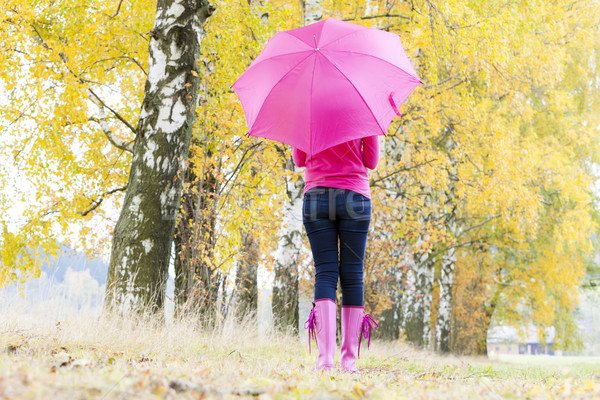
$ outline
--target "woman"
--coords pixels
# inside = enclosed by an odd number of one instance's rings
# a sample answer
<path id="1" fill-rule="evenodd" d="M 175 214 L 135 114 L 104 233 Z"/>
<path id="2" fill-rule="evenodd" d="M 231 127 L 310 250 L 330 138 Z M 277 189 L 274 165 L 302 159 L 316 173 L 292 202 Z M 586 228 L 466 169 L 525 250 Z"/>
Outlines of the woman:
<path id="1" fill-rule="evenodd" d="M 303 212 L 303 222 L 309 239 L 315 266 L 315 291 L 313 307 L 305 326 L 309 331 L 309 346 L 311 337 L 316 340 L 319 353 L 316 369 L 329 369 L 333 368 L 336 343 L 336 291 L 339 277 L 342 290 L 342 327 L 341 368 L 346 371 L 357 372 L 356 361 L 362 338 L 370 338 L 372 324 L 377 325 L 370 315 L 365 314 L 363 303 L 363 263 L 371 212 L 370 191 L 367 169 L 375 169 L 379 159 L 379 141 L 376 135 L 339 144 L 310 157 L 300 150 L 294 148 L 293 157 L 297 167 L 306 167 Z"/>

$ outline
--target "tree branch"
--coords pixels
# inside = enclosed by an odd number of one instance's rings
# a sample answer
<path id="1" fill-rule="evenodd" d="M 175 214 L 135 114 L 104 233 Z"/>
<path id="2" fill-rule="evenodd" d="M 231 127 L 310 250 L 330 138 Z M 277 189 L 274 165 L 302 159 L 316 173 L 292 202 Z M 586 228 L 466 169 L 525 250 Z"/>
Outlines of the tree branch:
<path id="1" fill-rule="evenodd" d="M 105 115 L 102 115 L 100 119 L 94 117 L 90 117 L 89 121 L 95 122 L 99 124 L 104 134 L 112 145 L 121 150 L 131 153 L 133 153 L 133 145 L 134 141 L 126 142 L 115 136 L 108 125 L 106 121 Z"/>
<path id="2" fill-rule="evenodd" d="M 139 61 L 125 54 L 121 56 L 113 57 L 102 59 L 95 61 L 82 70 L 82 73 L 87 71 L 92 67 L 97 64 L 100 64 L 109 61 L 115 61 L 121 59 L 129 60 L 130 61 L 140 68 L 140 69 L 147 77 L 147 72 Z M 90 80 L 86 80 L 87 83 Z"/>
<path id="3" fill-rule="evenodd" d="M 90 99 L 98 106 L 99 110 L 100 118 L 90 117 L 89 120 L 97 123 L 100 125 L 101 129 L 111 144 L 117 148 L 130 153 L 133 153 L 133 146 L 134 140 L 126 142 L 114 135 L 110 127 L 107 122 L 107 117 L 102 104 L 90 95 Z"/>
<path id="4" fill-rule="evenodd" d="M 434 159 L 433 159 L 422 162 L 423 163 L 414 164 L 411 166 L 407 166 L 399 168 L 388 174 L 379 178 L 371 180 L 370 184 L 373 185 L 390 177 L 398 173 L 403 172 L 409 171 L 431 163 L 438 160 L 436 159 L 438 158 Z"/>
<path id="5" fill-rule="evenodd" d="M 451 76 L 450 76 L 438 82 L 429 84 L 422 85 L 423 90 L 424 89 L 428 89 L 432 87 L 441 85 L 453 79 L 459 78 L 457 77 L 460 75 L 456 74 Z"/>
<path id="6" fill-rule="evenodd" d="M 462 247 L 466 247 L 471 245 L 479 243 L 484 240 L 488 238 L 486 237 L 481 237 L 475 239 L 460 243 L 454 245 L 450 245 L 442 248 L 436 251 L 432 252 L 428 255 L 428 259 L 434 258 L 441 254 L 445 253 L 445 252 L 451 248 L 453 248 L 457 249 Z M 423 263 L 418 263 L 419 265 Z"/>
<path id="7" fill-rule="evenodd" d="M 123 2 L 123 0 L 120 0 L 116 11 L 111 17 L 112 18 L 114 18 L 119 14 L 121 6 Z"/>
<path id="8" fill-rule="evenodd" d="M 137 133 L 136 127 L 134 127 L 117 112 L 105 103 L 93 90 L 88 88 L 88 92 L 93 96 L 89 98 L 94 102 L 94 103 L 98 105 L 100 109 L 105 108 L 109 110 L 117 119 L 123 123 L 135 134 Z"/>
<path id="9" fill-rule="evenodd" d="M 500 217 L 500 214 L 496 214 L 496 215 L 491 216 L 485 220 L 478 224 L 470 227 L 461 232 L 461 234 L 457 236 L 459 237 L 461 237 L 465 234 L 470 231 L 478 228 L 490 222 L 495 219 Z"/>
<path id="10" fill-rule="evenodd" d="M 344 21 L 360 20 L 364 20 L 380 18 L 400 18 L 408 20 L 410 20 L 410 17 L 400 14 L 391 14 L 387 13 L 385 14 L 371 15 L 359 17 L 355 17 L 342 19 Z"/>
<path id="11" fill-rule="evenodd" d="M 93 211 L 99 207 L 102 203 L 105 197 L 105 196 L 113 194 L 120 191 L 122 192 L 126 190 L 128 186 L 123 186 L 125 187 L 121 187 L 113 189 L 100 195 L 100 197 L 96 200 L 92 200 L 92 206 L 86 210 L 84 211 L 79 212 L 79 214 L 85 217 L 86 216 Z"/>
<path id="12" fill-rule="evenodd" d="M 253 154 L 254 153 L 249 153 L 256 148 L 261 146 L 262 142 L 258 142 L 254 144 L 253 144 L 245 150 L 242 156 L 235 167 L 230 176 L 227 180 L 222 187 L 225 188 L 229 183 L 236 175 L 238 171 L 247 161 L 246 157 L 248 154 L 253 155 Z"/>
<path id="13" fill-rule="evenodd" d="M 452 85 L 448 87 L 443 89 L 444 91 L 448 91 L 468 81 L 467 80 L 466 78 L 465 78 L 458 81 Z M 441 90 L 434 93 L 429 97 L 432 98 L 441 94 L 442 92 L 442 90 Z"/>

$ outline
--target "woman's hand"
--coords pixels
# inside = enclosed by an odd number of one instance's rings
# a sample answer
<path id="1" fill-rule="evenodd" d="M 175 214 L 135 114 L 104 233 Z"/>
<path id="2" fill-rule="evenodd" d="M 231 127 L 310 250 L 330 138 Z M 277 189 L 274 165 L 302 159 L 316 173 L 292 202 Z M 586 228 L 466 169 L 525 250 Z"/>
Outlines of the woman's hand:
<path id="1" fill-rule="evenodd" d="M 306 153 L 305 153 L 301 150 L 294 148 L 293 149 L 293 160 L 297 167 L 304 167 L 306 163 Z"/>
<path id="2" fill-rule="evenodd" d="M 372 170 L 376 168 L 378 164 L 379 158 L 379 135 L 375 135 L 373 136 L 369 136 L 362 139 L 363 148 L 362 155 L 363 164 L 368 168 Z"/>

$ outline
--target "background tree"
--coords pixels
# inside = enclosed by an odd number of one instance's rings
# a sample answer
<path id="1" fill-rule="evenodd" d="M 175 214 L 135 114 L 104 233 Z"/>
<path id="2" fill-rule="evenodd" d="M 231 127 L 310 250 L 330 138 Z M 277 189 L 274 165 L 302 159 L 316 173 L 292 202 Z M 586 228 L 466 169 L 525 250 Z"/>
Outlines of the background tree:
<path id="1" fill-rule="evenodd" d="M 280 216 L 278 205 L 283 194 L 283 181 L 278 151 L 274 143 L 265 142 L 247 136 L 243 111 L 231 86 L 253 60 L 273 33 L 286 27 L 291 11 L 285 4 L 277 4 L 277 13 L 272 2 L 214 2 L 218 10 L 207 23 L 202 56 L 202 66 L 205 78 L 202 85 L 199 113 L 205 119 L 195 127 L 190 162 L 194 167 L 188 171 L 191 177 L 180 209 L 175 260 L 176 278 L 176 301 L 180 309 L 200 314 L 208 324 L 218 323 L 230 309 L 231 293 L 235 301 L 256 307 L 256 277 L 259 262 L 272 271 L 270 253 L 274 252 L 278 237 L 275 226 L 279 226 Z"/>
<path id="2" fill-rule="evenodd" d="M 195 119 L 200 80 L 197 72 L 204 21 L 215 11 L 208 1 L 187 2 L 178 0 L 158 0 L 156 17 L 149 44 L 148 76 L 140 116 L 138 121 L 131 168 L 123 207 L 114 231 L 105 302 L 107 308 L 129 309 L 137 307 L 150 308 L 154 311 L 162 311 L 177 212 L 182 191 L 182 172 L 186 165 Z"/>

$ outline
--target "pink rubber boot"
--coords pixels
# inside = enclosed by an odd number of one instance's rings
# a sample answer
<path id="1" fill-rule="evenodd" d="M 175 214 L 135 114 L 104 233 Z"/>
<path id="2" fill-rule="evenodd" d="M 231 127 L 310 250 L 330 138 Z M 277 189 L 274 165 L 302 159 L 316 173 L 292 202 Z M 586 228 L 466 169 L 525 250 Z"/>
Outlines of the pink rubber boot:
<path id="1" fill-rule="evenodd" d="M 373 324 L 378 328 L 378 325 L 370 314 L 365 314 L 363 306 L 342 306 L 342 336 L 341 359 L 341 368 L 346 371 L 355 373 L 359 371 L 356 367 L 356 360 L 360 354 L 360 345 L 362 338 L 368 339 L 368 346 L 369 348 Z"/>
<path id="2" fill-rule="evenodd" d="M 305 329 L 309 329 L 309 353 L 311 338 L 314 338 L 317 344 L 319 355 L 315 369 L 321 369 L 328 370 L 334 367 L 334 361 L 336 342 L 336 303 L 330 299 L 320 299 L 313 302 L 313 307 L 305 324 Z"/>

